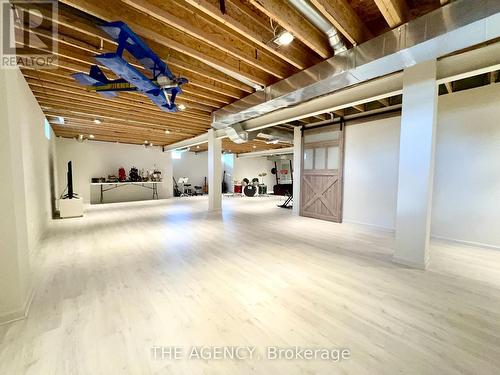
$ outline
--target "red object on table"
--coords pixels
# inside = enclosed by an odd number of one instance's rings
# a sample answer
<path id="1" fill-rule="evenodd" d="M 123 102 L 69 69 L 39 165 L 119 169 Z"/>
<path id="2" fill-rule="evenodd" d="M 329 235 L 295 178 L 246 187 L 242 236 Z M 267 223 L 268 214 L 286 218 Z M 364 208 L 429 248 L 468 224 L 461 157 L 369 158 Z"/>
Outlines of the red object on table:
<path id="1" fill-rule="evenodd" d="M 241 195 L 242 191 L 242 185 L 234 185 L 234 193 L 240 193 Z"/>

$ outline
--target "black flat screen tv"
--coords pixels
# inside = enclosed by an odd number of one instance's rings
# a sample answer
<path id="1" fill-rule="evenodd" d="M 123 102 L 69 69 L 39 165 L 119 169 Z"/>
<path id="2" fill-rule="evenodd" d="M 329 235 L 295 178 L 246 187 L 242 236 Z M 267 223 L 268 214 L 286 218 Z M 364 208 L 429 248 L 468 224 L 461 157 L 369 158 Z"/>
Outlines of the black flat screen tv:
<path id="1" fill-rule="evenodd" d="M 67 173 L 67 181 L 68 193 L 68 197 L 69 199 L 73 199 L 73 188 L 72 169 L 72 162 L 70 161 L 68 162 Z"/>

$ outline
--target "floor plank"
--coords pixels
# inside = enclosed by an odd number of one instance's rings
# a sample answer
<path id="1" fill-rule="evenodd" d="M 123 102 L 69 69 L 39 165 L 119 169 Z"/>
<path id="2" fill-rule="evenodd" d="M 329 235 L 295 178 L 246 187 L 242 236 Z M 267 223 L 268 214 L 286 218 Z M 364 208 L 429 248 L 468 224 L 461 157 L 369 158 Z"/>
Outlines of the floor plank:
<path id="1" fill-rule="evenodd" d="M 499 374 L 500 367 L 500 252 L 439 241 L 433 241 L 430 270 L 423 272 L 391 263 L 393 235 L 351 224 L 339 224 L 292 216 L 290 211 L 277 208 L 274 198 L 225 198 L 223 214 L 207 214 L 207 198 L 183 198 L 175 200 L 100 205 L 91 207 L 83 218 L 55 222 L 32 263 L 36 293 L 28 319 L 6 326 L 0 326 L 0 374 L 402 374 Z M 155 346 L 181 346 L 188 350 L 193 346 L 254 345 L 260 358 L 239 361 L 159 360 L 152 357 L 151 348 Z M 267 346 L 351 349 L 351 359 L 339 362 L 316 360 L 265 360 L 264 355 Z"/>

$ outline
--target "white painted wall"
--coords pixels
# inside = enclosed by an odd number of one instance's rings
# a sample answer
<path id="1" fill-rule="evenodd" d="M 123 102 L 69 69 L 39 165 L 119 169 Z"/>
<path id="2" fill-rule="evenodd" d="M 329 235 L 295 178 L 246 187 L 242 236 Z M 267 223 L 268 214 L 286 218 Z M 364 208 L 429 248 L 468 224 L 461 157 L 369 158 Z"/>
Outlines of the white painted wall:
<path id="1" fill-rule="evenodd" d="M 257 176 L 262 183 L 262 179 L 258 175 L 263 172 L 265 172 L 268 174 L 263 179 L 264 183 L 268 186 L 268 191 L 272 191 L 272 187 L 274 186 L 275 182 L 275 176 L 271 174 L 271 170 L 274 166 L 274 162 L 268 160 L 264 157 L 256 157 L 254 158 L 235 158 L 233 172 L 233 180 L 237 180 L 240 181 L 244 178 L 248 178 L 250 181 Z"/>
<path id="2" fill-rule="evenodd" d="M 393 117 L 380 120 L 371 121 L 346 127 L 345 142 L 344 193 L 344 208 L 343 217 L 345 222 L 354 222 L 392 230 L 395 226 L 395 219 L 397 195 L 399 148 L 400 125 L 401 117 Z"/>
<path id="3" fill-rule="evenodd" d="M 0 159 L 2 163 L 2 180 L 0 186 L 0 205 L 2 209 L 0 220 L 0 323 L 6 321 L 24 316 L 31 295 L 30 258 L 38 247 L 39 242 L 46 230 L 52 216 L 52 203 L 56 194 L 54 187 L 56 178 L 53 162 L 55 158 L 53 133 L 50 128 L 51 141 L 45 137 L 45 118 L 19 69 L 0 69 Z"/>
<path id="4" fill-rule="evenodd" d="M 173 175 L 177 182 L 180 177 L 189 177 L 189 183 L 193 186 L 203 186 L 205 181 L 205 177 L 208 177 L 208 163 L 207 152 L 194 153 L 192 152 L 184 152 L 180 154 L 181 158 L 172 160 L 173 170 Z"/>
<path id="5" fill-rule="evenodd" d="M 244 158 L 240 159 L 235 156 L 232 169 L 228 162 L 233 159 L 233 155 L 225 154 L 222 159 L 222 171 L 226 170 L 227 176 L 226 181 L 228 184 L 229 191 L 231 191 L 234 179 L 240 181 L 245 177 L 251 180 L 263 171 L 269 174 L 264 178 L 264 182 L 270 187 L 274 186 L 275 182 L 274 175 L 271 175 L 271 169 L 275 164 L 264 157 L 248 158 Z M 177 181 L 181 177 L 188 177 L 191 185 L 203 186 L 204 178 L 208 173 L 208 153 L 204 152 L 196 154 L 191 152 L 186 152 L 181 154 L 181 159 L 172 159 L 173 169 L 173 174 Z"/>
<path id="6" fill-rule="evenodd" d="M 433 204 L 431 230 L 432 236 L 461 241 L 500 247 L 500 165 L 500 86 L 496 84 L 439 97 Z M 346 134 L 344 196 L 344 220 L 366 224 L 393 230 L 396 206 L 397 188 L 400 116 L 388 119 L 347 126 Z"/>
<path id="7" fill-rule="evenodd" d="M 66 174 L 68 161 L 72 161 L 74 191 L 83 197 L 85 203 L 99 203 L 99 187 L 90 185 L 92 177 L 106 177 L 110 175 L 118 175 L 119 168 L 123 167 L 126 171 L 127 175 L 132 167 L 144 170 L 157 168 L 162 172 L 163 184 L 159 184 L 158 191 L 159 199 L 172 197 L 172 173 L 171 152 L 162 152 L 160 147 L 146 148 L 141 145 L 120 144 L 107 142 L 87 141 L 80 143 L 73 139 L 58 138 L 56 142 L 59 180 L 59 190 L 61 194 L 67 185 Z M 151 199 L 153 193 L 149 190 L 134 186 L 123 186 L 118 189 L 104 193 L 104 203 Z"/>
<path id="8" fill-rule="evenodd" d="M 440 98 L 439 107 L 434 193 L 432 223 L 432 234 L 436 236 L 476 243 L 500 246 L 500 83 L 462 92 L 458 92 Z"/>

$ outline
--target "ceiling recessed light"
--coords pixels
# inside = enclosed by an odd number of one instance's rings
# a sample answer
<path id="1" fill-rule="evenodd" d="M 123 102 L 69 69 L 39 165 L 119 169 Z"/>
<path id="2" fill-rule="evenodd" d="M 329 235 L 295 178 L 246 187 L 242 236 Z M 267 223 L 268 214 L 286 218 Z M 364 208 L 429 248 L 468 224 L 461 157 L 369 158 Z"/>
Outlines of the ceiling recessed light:
<path id="1" fill-rule="evenodd" d="M 258 147 L 255 145 L 253 145 L 252 148 L 255 149 Z"/>
<path id="2" fill-rule="evenodd" d="M 182 111 L 186 109 L 186 106 L 183 104 L 179 104 L 178 107 L 178 109 Z"/>
<path id="3" fill-rule="evenodd" d="M 170 130 L 166 129 L 165 132 L 165 134 L 170 134 Z"/>
<path id="4" fill-rule="evenodd" d="M 146 140 L 143 142 L 146 144 L 149 142 Z"/>
<path id="5" fill-rule="evenodd" d="M 93 122 L 96 124 L 101 124 L 102 122 L 102 121 L 98 119 L 94 119 Z"/>
<path id="6" fill-rule="evenodd" d="M 89 137 L 89 139 L 94 139 L 94 135 L 92 134 L 90 134 Z"/>
<path id="7" fill-rule="evenodd" d="M 294 36 L 290 32 L 285 30 L 285 31 L 282 32 L 273 40 L 275 44 L 276 44 L 279 46 L 284 46 L 288 45 L 294 40 Z"/>
<path id="8" fill-rule="evenodd" d="M 199 145 L 195 147 L 198 149 L 201 147 Z"/>

